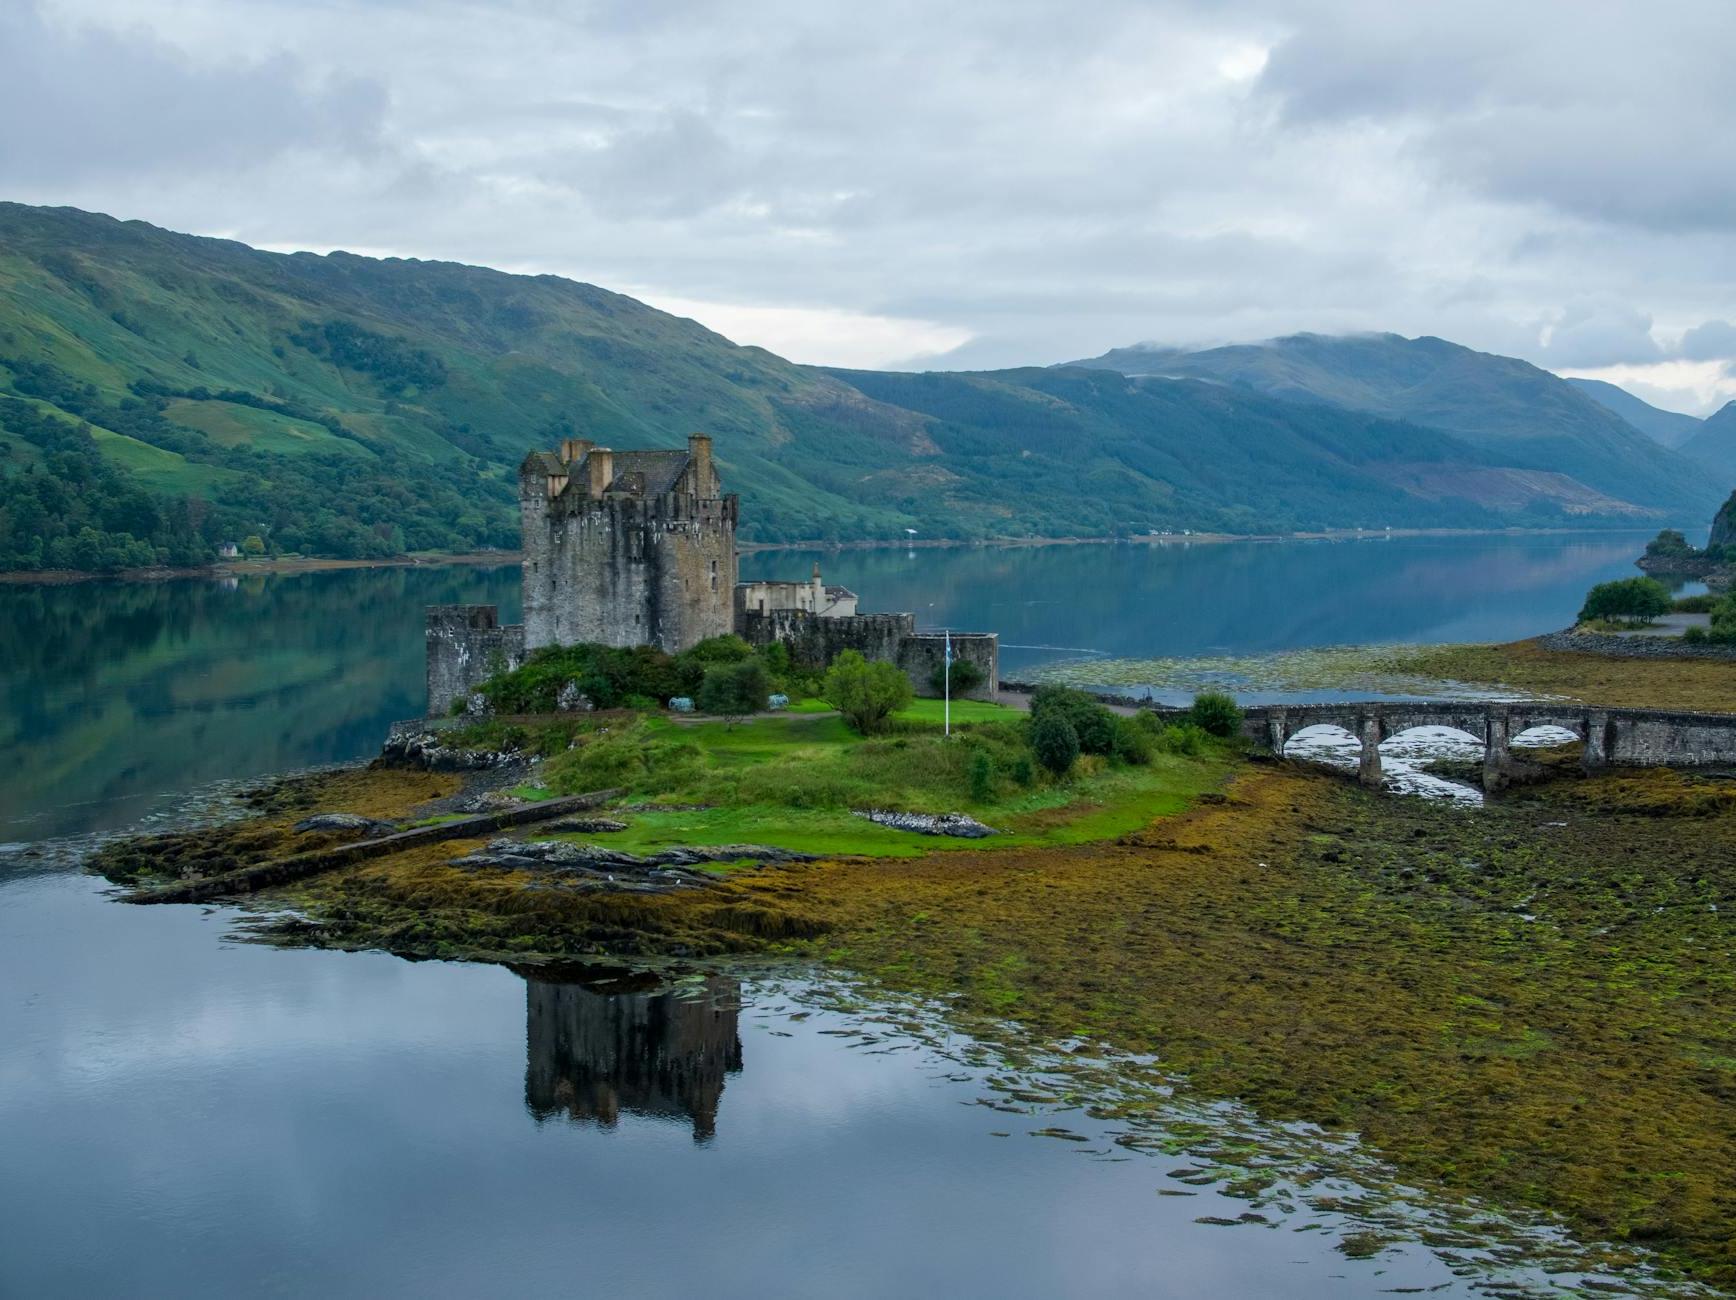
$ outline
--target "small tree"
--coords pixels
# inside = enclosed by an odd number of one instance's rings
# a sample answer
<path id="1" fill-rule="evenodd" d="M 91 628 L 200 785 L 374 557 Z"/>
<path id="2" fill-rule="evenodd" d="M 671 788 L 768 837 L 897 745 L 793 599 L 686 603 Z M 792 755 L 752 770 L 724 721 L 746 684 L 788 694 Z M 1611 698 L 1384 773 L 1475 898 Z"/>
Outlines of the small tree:
<path id="1" fill-rule="evenodd" d="M 1597 584 L 1589 591 L 1578 617 L 1580 622 L 1608 619 L 1636 621 L 1646 623 L 1670 611 L 1672 601 L 1668 588 L 1653 578 L 1635 577 Z"/>
<path id="2" fill-rule="evenodd" d="M 1037 761 L 1056 776 L 1063 775 L 1071 769 L 1080 752 L 1079 738 L 1071 723 L 1058 711 L 1033 716 L 1030 726 L 1030 743 Z"/>
<path id="3" fill-rule="evenodd" d="M 257 535 L 249 535 L 242 541 L 241 550 L 249 556 L 263 556 L 266 552 L 266 547 L 262 538 Z"/>
<path id="4" fill-rule="evenodd" d="M 893 664 L 878 661 L 870 663 L 858 651 L 846 650 L 839 654 L 826 673 L 821 693 L 823 698 L 843 715 L 848 725 L 864 735 L 884 730 L 891 713 L 909 705 L 914 695 L 908 677 Z"/>
<path id="5" fill-rule="evenodd" d="M 1697 554 L 1694 548 L 1689 544 L 1681 531 L 1673 529 L 1664 529 L 1646 546 L 1646 554 L 1658 557 L 1684 557 Z"/>
<path id="6" fill-rule="evenodd" d="M 1116 716 L 1089 693 L 1072 688 L 1046 685 L 1038 688 L 1030 699 L 1030 711 L 1033 719 L 1051 715 L 1063 717 L 1072 727 L 1081 752 L 1108 755 L 1114 751 Z"/>
<path id="7" fill-rule="evenodd" d="M 1235 734 L 1241 725 L 1243 717 L 1242 712 L 1232 696 L 1221 692 L 1204 692 L 1195 697 L 1190 713 L 1191 721 L 1207 733 L 1219 737 L 1228 737 Z"/>
<path id="8" fill-rule="evenodd" d="M 763 662 L 756 657 L 710 668 L 705 674 L 696 699 L 697 707 L 707 713 L 723 716 L 732 724 L 735 720 L 765 708 L 769 689 L 769 683 Z"/>
<path id="9" fill-rule="evenodd" d="M 986 751 L 978 750 L 972 758 L 969 770 L 970 796 L 973 802 L 980 804 L 989 802 L 993 795 L 994 762 Z"/>
<path id="10" fill-rule="evenodd" d="M 955 658 L 950 667 L 950 695 L 962 696 L 979 687 L 984 682 L 984 673 L 974 662 Z M 935 666 L 930 676 L 930 684 L 936 695 L 945 695 L 948 691 L 948 668 L 944 661 Z"/>

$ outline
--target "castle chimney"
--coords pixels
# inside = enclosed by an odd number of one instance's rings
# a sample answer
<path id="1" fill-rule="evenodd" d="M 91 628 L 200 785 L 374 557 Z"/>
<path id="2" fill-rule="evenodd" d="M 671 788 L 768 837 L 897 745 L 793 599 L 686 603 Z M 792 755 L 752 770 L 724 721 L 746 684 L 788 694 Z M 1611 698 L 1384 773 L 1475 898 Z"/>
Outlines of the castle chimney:
<path id="1" fill-rule="evenodd" d="M 589 472 L 588 487 L 589 495 L 596 497 L 602 496 L 614 478 L 612 449 L 600 447 L 592 447 L 587 456 L 586 465 Z"/>
<path id="2" fill-rule="evenodd" d="M 585 456 L 595 445 L 592 441 L 584 439 L 570 438 L 562 441 L 559 451 L 559 457 L 562 462 L 568 465 L 573 465 L 583 460 Z"/>
<path id="3" fill-rule="evenodd" d="M 689 436 L 688 441 L 690 459 L 696 495 L 709 498 L 713 493 L 712 440 L 708 435 L 695 433 Z"/>

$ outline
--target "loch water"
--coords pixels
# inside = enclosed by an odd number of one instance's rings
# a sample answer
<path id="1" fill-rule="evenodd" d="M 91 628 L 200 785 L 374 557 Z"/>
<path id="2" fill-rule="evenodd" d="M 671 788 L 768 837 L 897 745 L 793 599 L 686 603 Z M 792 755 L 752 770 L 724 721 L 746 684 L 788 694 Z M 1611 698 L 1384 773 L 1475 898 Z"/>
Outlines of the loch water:
<path id="1" fill-rule="evenodd" d="M 943 1009 L 892 1006 L 816 973 L 770 969 L 690 974 L 658 986 L 618 973 L 524 970 L 246 945 L 228 908 L 123 907 L 73 865 L 81 836 L 211 814 L 248 777 L 368 756 L 389 721 L 421 711 L 421 608 L 428 603 L 492 602 L 516 618 L 516 568 L 354 570 L 219 581 L 0 588 L 4 688 L 0 844 L 0 1297 L 606 1295 L 1371 1296 L 1414 1287 L 1467 1294 L 1493 1279 L 1546 1292 L 1544 1268 L 1495 1245 L 1483 1270 L 1405 1243 L 1357 1259 L 1340 1247 L 1366 1224 L 1306 1201 L 1255 1210 L 1211 1177 L 1176 1180 L 1196 1161 L 1155 1104 L 1144 1137 L 1064 1081 L 1070 1061 L 1023 1062 L 948 1025 Z M 1356 543 L 753 554 L 748 575 L 806 574 L 816 560 L 872 608 L 914 608 L 923 626 L 1000 629 L 1009 673 L 1059 656 L 1197 654 L 1329 644 L 1514 638 L 1565 624 L 1589 583 L 1627 574 L 1641 538 L 1601 537 L 1398 538 Z M 1225 1108 L 1177 1102 L 1190 1133 L 1216 1126 L 1278 1163 L 1312 1141 Z M 1362 1185 L 1396 1204 L 1405 1193 L 1370 1176 Z"/>

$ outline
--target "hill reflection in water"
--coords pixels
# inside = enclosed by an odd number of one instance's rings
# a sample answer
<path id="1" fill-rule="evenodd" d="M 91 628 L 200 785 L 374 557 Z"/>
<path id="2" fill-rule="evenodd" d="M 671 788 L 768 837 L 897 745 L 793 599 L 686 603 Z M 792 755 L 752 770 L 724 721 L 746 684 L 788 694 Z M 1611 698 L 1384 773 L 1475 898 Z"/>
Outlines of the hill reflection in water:
<path id="1" fill-rule="evenodd" d="M 713 1136 L 726 1076 L 742 1069 L 742 1049 L 738 1031 L 740 988 L 737 980 L 717 975 L 673 991 L 655 977 L 621 974 L 562 982 L 543 972 L 526 972 L 527 1057 L 524 1102 L 539 1122 L 561 1115 L 578 1122 L 612 1129 L 623 1114 L 691 1123 L 696 1143 Z"/>

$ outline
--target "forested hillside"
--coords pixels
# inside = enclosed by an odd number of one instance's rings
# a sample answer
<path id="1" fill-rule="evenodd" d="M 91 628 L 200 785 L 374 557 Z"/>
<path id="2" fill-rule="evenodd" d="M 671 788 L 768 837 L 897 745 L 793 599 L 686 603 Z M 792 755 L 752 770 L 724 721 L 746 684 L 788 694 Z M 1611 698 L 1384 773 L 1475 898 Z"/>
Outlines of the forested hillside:
<path id="1" fill-rule="evenodd" d="M 1668 450 L 1573 384 L 1522 360 L 1476 351 L 1438 338 L 1375 334 L 1336 336 L 1300 334 L 1258 343 L 1196 350 L 1143 346 L 1118 349 L 1080 364 L 1136 375 L 1196 378 L 1231 384 L 1285 400 L 1316 402 L 1412 422 L 1443 430 L 1494 454 L 1512 467 L 1566 474 L 1593 490 L 1640 506 L 1700 512 L 1712 506 L 1728 487 L 1709 484 L 1702 469 Z"/>
<path id="2" fill-rule="evenodd" d="M 513 471 L 525 452 L 573 432 L 623 449 L 675 444 L 695 429 L 713 434 L 729 487 L 742 493 L 745 540 L 888 538 L 1101 535 L 1169 528 L 1264 530 L 1304 527 L 1627 520 L 1668 513 L 1693 494 L 1645 464 L 1621 484 L 1598 488 L 1529 454 L 1403 422 L 1219 385 L 1128 379 L 1099 370 L 1024 370 L 972 375 L 873 374 L 804 368 L 603 289 L 550 276 L 519 276 L 449 263 L 272 253 L 82 212 L 0 204 L 0 568 L 96 568 L 205 562 L 226 542 L 250 551 L 351 557 L 517 545 Z"/>

